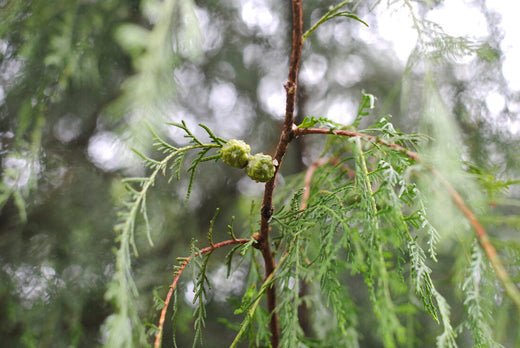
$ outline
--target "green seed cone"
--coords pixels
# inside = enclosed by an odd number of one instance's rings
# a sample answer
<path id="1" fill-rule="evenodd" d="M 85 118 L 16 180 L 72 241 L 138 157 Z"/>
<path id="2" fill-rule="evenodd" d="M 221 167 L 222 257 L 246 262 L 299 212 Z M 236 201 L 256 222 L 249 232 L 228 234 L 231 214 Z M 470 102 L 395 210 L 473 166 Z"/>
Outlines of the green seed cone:
<path id="1" fill-rule="evenodd" d="M 251 156 L 250 153 L 251 149 L 250 146 L 241 140 L 231 139 L 224 145 L 220 151 L 221 157 L 224 163 L 236 168 L 245 168 L 247 165 Z"/>
<path id="2" fill-rule="evenodd" d="M 262 153 L 258 153 L 251 157 L 247 166 L 246 170 L 249 177 L 254 180 L 258 182 L 267 182 L 273 177 L 275 172 L 275 168 L 272 157 L 268 155 Z"/>

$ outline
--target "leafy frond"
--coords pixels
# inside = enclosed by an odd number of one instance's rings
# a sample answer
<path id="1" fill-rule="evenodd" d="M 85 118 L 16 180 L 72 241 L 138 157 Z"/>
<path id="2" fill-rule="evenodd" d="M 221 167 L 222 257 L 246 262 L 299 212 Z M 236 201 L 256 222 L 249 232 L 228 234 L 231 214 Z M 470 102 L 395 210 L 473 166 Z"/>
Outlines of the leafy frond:
<path id="1" fill-rule="evenodd" d="M 207 275 L 207 266 L 211 253 L 192 258 L 197 270 L 197 275 L 194 284 L 194 296 L 193 303 L 195 306 L 194 315 L 194 327 L 195 331 L 194 336 L 193 347 L 197 347 L 197 343 L 203 344 L 202 337 L 202 330 L 205 325 L 206 314 L 206 309 L 205 305 L 207 301 L 208 297 L 207 289 L 211 287 Z M 194 249 L 193 248 L 192 255 L 200 254 L 200 250 Z"/>
<path id="2" fill-rule="evenodd" d="M 470 264 L 467 270 L 466 278 L 462 286 L 462 290 L 465 296 L 464 304 L 467 311 L 468 317 L 465 325 L 472 333 L 475 347 L 490 347 L 497 348 L 504 347 L 493 339 L 493 332 L 489 323 L 491 318 L 485 296 L 482 292 L 482 281 L 486 271 L 486 267 L 483 254 L 478 244 L 474 241 L 473 245 Z"/>
<path id="3" fill-rule="evenodd" d="M 317 126 L 328 128 L 331 130 L 338 128 L 340 128 L 344 125 L 342 125 L 325 117 L 306 116 L 302 122 L 297 126 L 300 128 L 309 128 Z"/>
<path id="4" fill-rule="evenodd" d="M 226 256 L 225 260 L 226 268 L 227 268 L 226 277 L 229 277 L 231 273 L 231 269 L 233 262 L 233 256 L 234 256 L 236 251 L 242 247 L 242 245 L 237 245 L 230 250 Z"/>
<path id="5" fill-rule="evenodd" d="M 457 347 L 455 339 L 457 335 L 450 322 L 450 307 L 445 299 L 436 289 L 430 276 L 432 271 L 425 263 L 426 256 L 422 249 L 415 241 L 411 240 L 408 244 L 408 248 L 410 255 L 412 280 L 415 285 L 415 293 L 421 298 L 426 309 L 435 319 L 442 322 L 444 329 L 443 333 L 437 338 L 437 347 Z M 434 306 L 434 300 L 438 306 Z"/>
<path id="6" fill-rule="evenodd" d="M 369 25 L 352 12 L 344 10 L 340 10 L 346 5 L 352 1 L 346 0 L 335 6 L 331 6 L 329 10 L 314 24 L 303 34 L 303 40 L 305 40 L 320 26 L 326 22 L 334 18 L 341 17 L 349 18 L 359 22 L 368 27 Z"/>
<path id="7" fill-rule="evenodd" d="M 370 248 L 367 253 L 369 266 L 369 271 L 365 276 L 366 282 L 371 293 L 371 300 L 380 325 L 380 329 L 385 346 L 392 347 L 396 346 L 396 342 L 402 342 L 404 338 L 404 330 L 397 316 L 396 310 L 390 292 L 389 277 L 382 245 L 381 238 L 378 233 L 380 225 L 379 221 L 377 204 L 375 199 L 365 156 L 360 138 L 355 139 L 356 151 L 356 182 L 358 185 L 358 191 L 362 198 L 362 210 L 364 213 L 368 231 L 368 241 Z"/>
<path id="8" fill-rule="evenodd" d="M 339 276 L 339 271 L 341 262 L 338 258 L 338 254 L 343 247 L 349 247 L 341 240 L 348 240 L 348 235 L 350 231 L 345 229 L 348 225 L 345 220 L 340 225 L 332 224 L 327 228 L 323 229 L 320 238 L 322 242 L 317 263 L 320 282 L 320 287 L 324 293 L 327 305 L 331 308 L 335 316 L 337 329 L 339 332 L 338 338 L 340 343 L 346 346 L 355 347 L 359 347 L 358 336 L 356 329 L 357 323 L 357 315 L 356 310 L 346 291 L 348 290 L 340 283 Z M 339 237 L 340 243 L 335 239 Z M 336 234 L 339 230 L 340 235 Z"/>
<path id="9" fill-rule="evenodd" d="M 208 237 L 209 245 L 212 246 L 214 245 L 213 238 L 213 231 L 215 222 L 220 212 L 220 208 L 217 208 L 213 217 L 210 221 L 210 223 L 208 231 Z"/>
<path id="10" fill-rule="evenodd" d="M 357 128 L 361 122 L 362 118 L 369 116 L 372 109 L 374 109 L 376 97 L 372 94 L 366 93 L 363 90 L 362 95 L 362 97 L 359 103 L 356 117 L 352 125 L 353 127 Z"/>
<path id="11" fill-rule="evenodd" d="M 407 69 L 411 69 L 414 66 L 422 59 L 426 59 L 437 63 L 448 60 L 455 60 L 463 57 L 475 52 L 479 49 L 480 45 L 465 37 L 455 37 L 447 34 L 439 24 L 424 18 L 419 18 L 410 0 L 395 1 L 401 3 L 408 9 L 413 22 L 413 25 L 418 35 L 418 42 L 414 52 L 410 55 Z"/>
<path id="12" fill-rule="evenodd" d="M 282 336 L 280 344 L 281 347 L 298 347 L 302 335 L 302 331 L 299 323 L 298 312 L 298 308 L 301 302 L 300 294 L 301 268 L 302 268 L 299 249 L 301 245 L 299 238 L 295 238 L 294 243 L 294 247 L 288 258 L 288 262 L 292 267 L 281 275 L 279 281 L 281 285 L 280 289 L 285 293 L 280 303 L 277 310 L 280 315 L 281 327 L 281 332 Z"/>
<path id="13" fill-rule="evenodd" d="M 418 201 L 419 209 L 407 217 L 406 220 L 409 223 L 419 231 L 425 231 L 427 236 L 428 254 L 432 260 L 437 261 L 437 253 L 436 248 L 439 241 L 441 237 L 439 233 L 427 218 L 426 209 L 422 200 L 420 198 Z M 418 191 L 417 189 L 414 197 L 419 198 Z"/>
<path id="14" fill-rule="evenodd" d="M 160 175 L 174 177 L 179 175 L 186 154 L 193 151 L 199 151 L 199 156 L 194 159 L 188 170 L 191 171 L 190 184 L 193 179 L 196 167 L 201 163 L 201 153 L 205 154 L 211 150 L 221 148 L 218 143 L 204 143 L 197 139 L 183 122 L 179 125 L 193 141 L 184 147 L 178 147 L 171 145 L 162 139 L 153 130 L 154 143 L 158 150 L 166 156 L 160 160 L 155 160 L 136 150 L 133 151 L 143 160 L 145 166 L 152 172 L 146 177 L 127 178 L 123 180 L 127 193 L 118 213 L 118 223 L 113 227 L 118 236 L 119 247 L 116 252 L 116 270 L 112 281 L 106 294 L 106 298 L 115 304 L 117 311 L 116 316 L 122 316 L 117 320 L 107 321 L 109 332 L 120 335 L 123 328 L 132 329 L 133 335 L 140 334 L 138 329 L 141 325 L 136 313 L 132 310 L 133 306 L 133 299 L 137 294 L 137 289 L 132 277 L 131 266 L 131 251 L 138 257 L 138 252 L 135 240 L 135 232 L 139 216 L 144 220 L 145 231 L 149 244 L 153 246 L 150 222 L 147 209 L 147 195 L 149 191 L 156 183 L 157 179 Z M 121 320 L 131 324 L 126 326 L 120 325 Z M 111 325 L 119 325 L 117 330 L 110 329 Z M 132 338 L 132 332 L 127 332 L 125 337 Z M 189 189 L 187 195 L 191 194 Z M 198 323 L 202 323 L 201 319 Z M 117 345 L 113 347 L 121 347 Z"/>

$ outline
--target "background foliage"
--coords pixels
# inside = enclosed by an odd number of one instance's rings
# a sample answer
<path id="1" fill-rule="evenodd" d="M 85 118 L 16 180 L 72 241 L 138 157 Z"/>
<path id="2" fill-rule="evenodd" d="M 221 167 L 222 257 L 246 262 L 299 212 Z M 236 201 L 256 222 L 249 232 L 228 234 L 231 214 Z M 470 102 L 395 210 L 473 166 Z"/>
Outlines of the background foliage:
<path id="1" fill-rule="evenodd" d="M 184 122 L 193 135 L 211 143 L 207 132 L 196 125 L 203 122 L 221 138 L 245 138 L 255 152 L 274 153 L 284 107 L 283 85 L 287 71 L 290 17 L 286 4 L 275 1 L 121 1 L 6 1 L 0 1 L 0 148 L 2 180 L 0 187 L 0 342 L 10 347 L 116 346 L 145 339 L 140 330 L 116 343 L 104 325 L 118 307 L 138 321 L 156 323 L 155 293 L 163 298 L 176 257 L 189 254 L 193 238 L 205 245 L 209 223 L 220 206 L 213 233 L 215 240 L 227 239 L 227 225 L 231 223 L 237 236 L 248 238 L 256 229 L 262 186 L 219 163 L 201 163 L 187 201 L 188 174 L 177 181 L 158 175 L 146 199 L 148 219 L 137 218 L 135 242 L 140 257 L 134 258 L 126 289 L 110 287 L 120 261 L 130 256 L 130 249 L 123 255 L 112 229 L 126 195 L 121 177 L 151 175 L 131 147 L 150 158 L 162 158 L 162 148 L 152 147 L 159 138 L 180 149 L 189 143 L 183 130 L 166 124 Z M 297 122 L 308 116 L 333 118 L 324 127 L 353 123 L 362 90 L 377 97 L 376 108 L 359 121 L 362 129 L 374 124 L 393 139 L 402 135 L 391 127 L 413 134 L 420 132 L 433 139 L 421 150 L 463 194 L 485 224 L 514 281 L 519 283 L 518 153 L 518 91 L 510 86 L 503 72 L 501 18 L 482 0 L 470 2 L 484 16 L 488 34 L 477 39 L 450 36 L 428 17 L 443 1 L 353 2 L 348 8 L 371 27 L 336 17 L 308 37 L 303 57 Z M 510 319 L 515 314 L 467 226 L 436 181 L 428 176 L 417 183 L 426 206 L 409 223 L 427 231 L 407 244 L 415 266 L 411 271 L 430 275 L 451 309 L 450 316 L 459 346 L 491 346 L 489 336 L 509 348 L 519 344 L 519 330 Z M 279 290 L 289 294 L 280 309 L 295 319 L 292 301 L 300 290 L 288 283 L 318 276 L 329 303 L 344 303 L 336 310 L 338 334 L 329 336 L 330 341 L 359 339 L 362 347 L 389 345 L 414 326 L 400 327 L 393 318 L 379 318 L 392 311 L 363 315 L 371 300 L 385 308 L 385 296 L 367 297 L 363 269 L 349 269 L 349 262 L 328 268 L 332 244 L 324 244 L 323 250 L 311 250 L 324 267 L 298 273 L 298 253 L 289 253 L 287 264 L 297 268 L 282 271 Z M 334 154 L 349 153 L 346 164 L 362 170 L 366 149 L 355 143 L 329 142 L 317 137 L 296 140 L 286 157 L 276 204 L 289 206 L 274 217 L 281 245 L 304 242 L 282 231 L 304 229 L 339 243 L 356 243 L 341 239 L 341 217 L 327 231 L 310 225 L 296 226 L 289 207 L 301 201 L 302 171 L 327 149 Z M 216 251 L 205 266 L 210 284 L 203 342 L 228 347 L 242 318 L 234 314 L 227 302 L 236 304 L 259 290 L 250 285 L 262 266 L 236 256 L 230 281 L 225 279 L 224 251 Z M 379 15 L 406 8 L 417 33 L 417 43 L 406 61 L 402 62 L 377 30 Z M 192 294 L 189 275 L 182 282 L 177 297 L 177 344 L 182 347 L 193 342 Z M 408 179 L 400 167 L 399 157 L 365 162 L 376 172 L 370 180 L 383 183 L 395 169 L 395 180 Z M 422 344 L 430 347 L 447 328 L 420 313 L 415 335 Z M 305 1 L 305 28 L 309 28 L 334 2 L 330 1 Z M 347 203 L 327 200 L 300 221 L 318 221 Z M 324 191 L 348 186 L 350 182 L 332 182 L 325 166 L 315 174 Z M 353 211 L 353 221 L 375 222 L 371 206 Z M 315 307 L 314 327 L 326 327 L 327 308 Z M 505 100 L 498 112 L 484 100 L 493 91 Z M 376 207 L 392 206 L 390 191 L 376 196 Z M 402 200 L 417 201 L 417 192 L 408 186 Z M 252 341 L 265 342 L 265 329 L 250 334 Z M 388 327 L 374 333 L 375 319 L 388 323 Z M 407 303 L 398 303 L 400 316 L 412 311 Z M 356 181 L 364 184 L 369 176 L 356 169 Z M 261 305 L 257 312 L 257 328 L 266 319 Z M 348 284 L 352 303 L 345 300 L 342 284 Z M 171 344 L 171 325 L 166 325 L 165 344 Z M 135 286 L 141 296 L 125 301 Z M 462 327 L 462 323 L 489 323 L 481 327 Z M 491 316 L 493 320 L 464 320 L 469 317 Z M 429 282 L 422 283 L 409 285 L 420 292 Z M 148 224 L 153 247 L 143 232 Z M 295 337 L 285 336 L 287 346 L 293 346 Z M 327 336 L 318 330 L 313 333 L 317 339 Z M 404 294 L 397 283 L 387 285 Z M 345 315 L 355 308 L 359 316 Z"/>

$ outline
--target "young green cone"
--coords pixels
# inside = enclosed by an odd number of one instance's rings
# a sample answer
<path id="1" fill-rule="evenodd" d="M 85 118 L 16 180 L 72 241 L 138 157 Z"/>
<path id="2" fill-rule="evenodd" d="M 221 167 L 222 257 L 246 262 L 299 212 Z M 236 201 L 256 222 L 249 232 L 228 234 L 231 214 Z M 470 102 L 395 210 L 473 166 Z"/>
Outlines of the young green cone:
<path id="1" fill-rule="evenodd" d="M 251 149 L 250 146 L 241 140 L 231 139 L 227 143 L 223 145 L 222 149 L 220 150 L 221 158 L 223 162 L 233 167 L 238 168 L 245 168 L 247 165 L 251 156 L 250 153 Z"/>
<path id="2" fill-rule="evenodd" d="M 262 153 L 258 153 L 251 157 L 247 166 L 246 170 L 249 177 L 254 180 L 258 182 L 267 182 L 273 177 L 275 172 L 275 168 L 272 157 L 270 155 L 266 155 Z"/>

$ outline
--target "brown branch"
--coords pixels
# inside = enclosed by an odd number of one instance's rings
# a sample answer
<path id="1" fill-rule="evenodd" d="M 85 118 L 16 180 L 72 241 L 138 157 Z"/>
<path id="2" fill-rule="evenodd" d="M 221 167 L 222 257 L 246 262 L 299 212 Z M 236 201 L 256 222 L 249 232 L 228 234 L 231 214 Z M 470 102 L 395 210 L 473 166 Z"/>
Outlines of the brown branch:
<path id="1" fill-rule="evenodd" d="M 400 145 L 394 143 L 390 143 L 383 139 L 375 136 L 354 131 L 322 128 L 299 128 L 295 125 L 293 125 L 293 133 L 295 137 L 302 135 L 312 134 L 335 135 L 350 137 L 357 137 L 362 138 L 371 142 L 379 144 L 388 147 L 405 154 L 412 160 L 419 161 L 419 155 L 415 152 L 411 151 Z"/>
<path id="2" fill-rule="evenodd" d="M 480 244 L 498 277 L 501 281 L 507 294 L 517 307 L 520 312 L 520 293 L 516 285 L 514 284 L 506 270 L 496 250 L 492 244 L 485 229 L 478 220 L 466 204 L 460 195 L 455 189 L 438 171 L 433 168 L 430 168 L 431 172 L 438 178 L 449 193 L 453 201 L 457 207 L 469 221 L 473 229 Z"/>
<path id="3" fill-rule="evenodd" d="M 494 270 L 498 278 L 502 283 L 507 294 L 520 312 L 520 292 L 509 276 L 496 250 L 491 242 L 488 234 L 484 228 L 456 190 L 438 171 L 431 167 L 427 167 L 441 182 L 448 192 L 452 200 L 460 211 L 469 221 L 479 242 Z M 413 160 L 418 162 L 421 161 L 420 156 L 415 152 L 411 151 L 400 145 L 394 143 L 390 143 L 378 137 L 358 132 L 345 130 L 335 130 L 319 128 L 299 128 L 293 125 L 293 133 L 295 137 L 302 135 L 313 134 L 336 135 L 341 136 L 362 138 L 371 142 L 379 144 L 403 153 Z"/>
<path id="4" fill-rule="evenodd" d="M 303 15 L 302 0 L 292 0 L 292 43 L 290 59 L 288 79 L 284 86 L 286 91 L 286 106 L 284 122 L 282 130 L 275 154 L 274 159 L 276 164 L 275 173 L 272 179 L 266 183 L 263 198 L 261 213 L 261 223 L 259 245 L 264 260 L 265 268 L 265 279 L 275 270 L 275 261 L 271 251 L 269 239 L 269 221 L 273 212 L 272 200 L 276 177 L 289 143 L 293 139 L 292 128 L 294 121 L 294 111 L 297 89 L 297 79 L 301 57 L 303 28 Z M 279 343 L 279 327 L 278 316 L 275 311 L 276 307 L 276 292 L 274 284 L 266 292 L 268 310 L 271 315 L 270 323 L 271 339 L 271 344 L 273 348 L 277 348 Z"/>
<path id="5" fill-rule="evenodd" d="M 179 266 L 175 273 L 175 275 L 165 299 L 163 307 L 160 315 L 157 332 L 155 337 L 154 348 L 160 348 L 161 345 L 163 329 L 167 311 L 171 298 L 173 294 L 176 289 L 178 282 L 183 272 L 191 260 L 195 257 L 213 252 L 215 250 L 226 246 L 238 244 L 244 244 L 250 241 L 250 239 L 232 239 L 223 241 L 204 248 L 198 252 L 185 258 Z"/>

